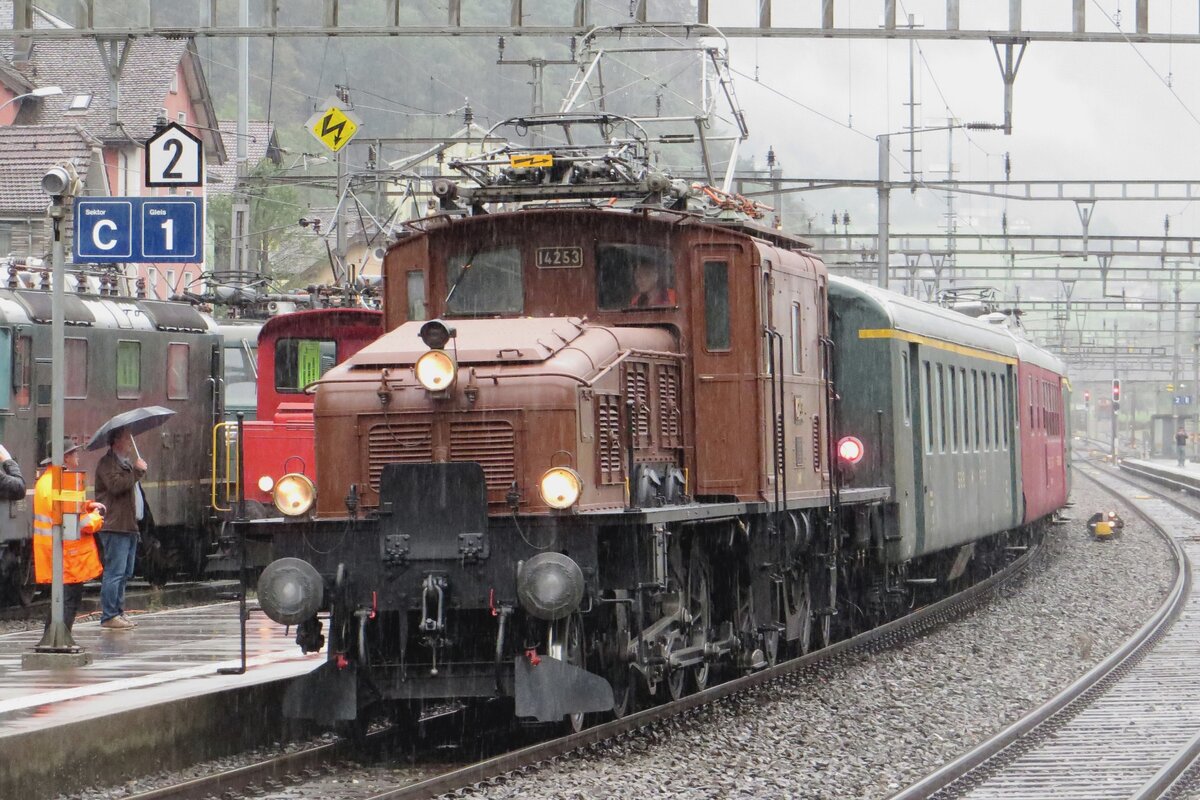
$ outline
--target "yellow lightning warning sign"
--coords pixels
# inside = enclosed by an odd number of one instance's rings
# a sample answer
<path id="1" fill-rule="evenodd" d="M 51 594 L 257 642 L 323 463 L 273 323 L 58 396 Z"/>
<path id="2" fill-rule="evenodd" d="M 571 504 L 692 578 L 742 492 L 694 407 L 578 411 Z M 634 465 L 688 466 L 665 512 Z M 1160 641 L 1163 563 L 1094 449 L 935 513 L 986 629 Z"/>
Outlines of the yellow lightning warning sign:
<path id="1" fill-rule="evenodd" d="M 545 168 L 553 166 L 553 155 L 548 153 L 537 153 L 535 154 L 516 154 L 510 155 L 510 166 L 514 168 Z"/>
<path id="2" fill-rule="evenodd" d="M 359 121 L 353 113 L 336 106 L 331 106 L 314 115 L 308 121 L 307 128 L 314 137 L 332 151 L 337 152 L 353 138 L 359 127 Z"/>

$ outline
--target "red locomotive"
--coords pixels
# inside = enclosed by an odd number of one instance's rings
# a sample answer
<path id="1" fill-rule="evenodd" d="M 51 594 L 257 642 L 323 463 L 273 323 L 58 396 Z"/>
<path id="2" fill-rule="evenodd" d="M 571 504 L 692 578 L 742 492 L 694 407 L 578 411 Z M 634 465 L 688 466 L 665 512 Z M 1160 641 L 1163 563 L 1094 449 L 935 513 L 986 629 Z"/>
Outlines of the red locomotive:
<path id="1" fill-rule="evenodd" d="M 283 497 L 293 483 L 315 481 L 316 460 L 313 449 L 313 397 L 304 391 L 307 386 L 379 336 L 382 331 L 382 312 L 372 309 L 331 307 L 287 313 L 270 319 L 262 327 L 258 337 L 257 406 L 256 419 L 244 423 L 243 470 L 246 481 L 245 494 L 252 517 L 274 516 L 273 505 L 277 497 Z"/>

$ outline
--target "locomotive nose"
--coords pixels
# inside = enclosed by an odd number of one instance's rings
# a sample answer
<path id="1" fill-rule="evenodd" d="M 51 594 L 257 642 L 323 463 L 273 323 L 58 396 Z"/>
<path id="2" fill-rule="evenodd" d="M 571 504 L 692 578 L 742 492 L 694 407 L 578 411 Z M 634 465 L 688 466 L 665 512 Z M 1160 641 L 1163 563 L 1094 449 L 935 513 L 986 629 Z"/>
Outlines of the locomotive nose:
<path id="1" fill-rule="evenodd" d="M 269 618 L 278 623 L 288 625 L 298 624 L 312 618 L 321 607 L 324 589 L 322 577 L 311 564 L 300 559 L 289 557 L 276 560 L 264 569 L 258 581 L 258 597 L 260 605 Z"/>
<path id="2" fill-rule="evenodd" d="M 517 594 L 522 607 L 533 616 L 545 620 L 557 620 L 566 617 L 578 608 L 584 593 L 584 576 L 578 564 L 568 556 L 555 552 L 543 552 L 532 557 L 520 567 L 517 577 Z"/>

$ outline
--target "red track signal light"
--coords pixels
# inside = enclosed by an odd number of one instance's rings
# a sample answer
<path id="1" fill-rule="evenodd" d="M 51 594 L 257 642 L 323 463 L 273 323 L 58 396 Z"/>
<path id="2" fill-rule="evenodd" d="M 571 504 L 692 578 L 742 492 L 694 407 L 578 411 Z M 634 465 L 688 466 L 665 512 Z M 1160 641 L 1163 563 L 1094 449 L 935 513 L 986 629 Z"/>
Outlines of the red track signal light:
<path id="1" fill-rule="evenodd" d="M 861 440 L 853 436 L 846 436 L 839 440 L 837 447 L 838 458 L 846 465 L 854 465 L 861 461 L 865 453 L 865 448 Z"/>
<path id="2" fill-rule="evenodd" d="M 1111 384 L 1112 388 L 1112 401 L 1117 404 L 1121 399 L 1121 386 L 1120 379 L 1113 379 Z"/>
<path id="3" fill-rule="evenodd" d="M 1090 404 L 1090 391 L 1086 390 L 1084 392 L 1084 401 L 1085 405 Z"/>

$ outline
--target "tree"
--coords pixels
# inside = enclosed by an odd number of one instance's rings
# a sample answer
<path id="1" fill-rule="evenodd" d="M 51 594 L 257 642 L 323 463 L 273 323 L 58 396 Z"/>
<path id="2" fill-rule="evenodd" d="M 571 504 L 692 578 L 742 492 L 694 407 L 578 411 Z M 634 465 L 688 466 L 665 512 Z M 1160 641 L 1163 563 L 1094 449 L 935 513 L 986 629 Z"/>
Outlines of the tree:
<path id="1" fill-rule="evenodd" d="M 266 276 L 284 278 L 306 267 L 324 250 L 318 239 L 301 231 L 298 222 L 306 208 L 300 201 L 299 192 L 293 187 L 269 182 L 281 172 L 272 162 L 264 160 L 251 173 L 251 181 L 239 181 L 232 193 L 210 196 L 208 206 L 208 231 L 214 246 L 214 270 L 219 272 L 228 269 L 232 262 L 232 209 L 236 202 L 248 202 L 250 207 L 248 246 L 250 271 Z"/>

